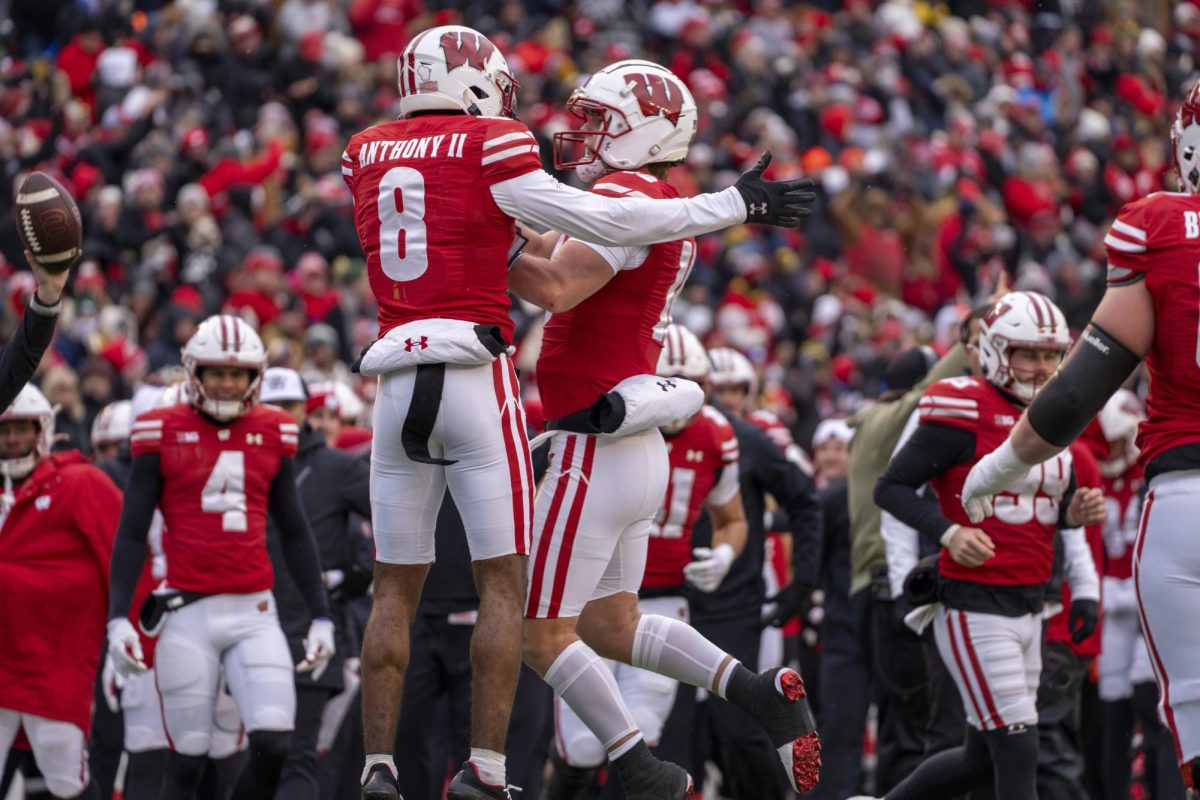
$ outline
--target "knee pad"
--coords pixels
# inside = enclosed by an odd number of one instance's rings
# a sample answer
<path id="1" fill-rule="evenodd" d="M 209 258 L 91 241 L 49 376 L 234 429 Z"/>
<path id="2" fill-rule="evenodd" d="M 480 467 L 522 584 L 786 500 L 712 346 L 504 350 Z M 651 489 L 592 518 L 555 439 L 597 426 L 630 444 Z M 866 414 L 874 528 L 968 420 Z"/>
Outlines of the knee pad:
<path id="1" fill-rule="evenodd" d="M 275 760 L 282 762 L 286 757 L 290 746 L 292 735 L 290 731 L 253 731 L 248 734 L 249 748 L 254 757 Z"/>

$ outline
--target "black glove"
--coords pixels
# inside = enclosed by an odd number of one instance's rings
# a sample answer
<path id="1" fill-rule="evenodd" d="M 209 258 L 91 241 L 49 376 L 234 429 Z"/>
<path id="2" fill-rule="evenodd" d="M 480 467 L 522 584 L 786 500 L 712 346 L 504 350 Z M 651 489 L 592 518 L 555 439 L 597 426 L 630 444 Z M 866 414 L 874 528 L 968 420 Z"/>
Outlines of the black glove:
<path id="1" fill-rule="evenodd" d="M 797 227 L 801 219 L 813 213 L 812 205 L 816 199 L 814 182 L 807 178 L 777 181 L 763 180 L 762 174 L 772 159 L 770 152 L 766 150 L 753 168 L 743 173 L 734 186 L 742 196 L 747 208 L 747 222 L 785 227 Z"/>
<path id="2" fill-rule="evenodd" d="M 1068 618 L 1068 629 L 1071 633 L 1072 642 L 1078 644 L 1086 639 L 1094 632 L 1099 620 L 1099 610 L 1097 601 L 1085 599 L 1075 599 L 1071 605 Z"/>
<path id="3" fill-rule="evenodd" d="M 773 596 L 766 599 L 767 607 L 764 611 L 762 622 L 777 627 L 781 627 L 794 617 L 800 617 L 806 626 L 817 623 L 808 618 L 815 604 L 813 587 L 797 583 L 793 581 Z"/>

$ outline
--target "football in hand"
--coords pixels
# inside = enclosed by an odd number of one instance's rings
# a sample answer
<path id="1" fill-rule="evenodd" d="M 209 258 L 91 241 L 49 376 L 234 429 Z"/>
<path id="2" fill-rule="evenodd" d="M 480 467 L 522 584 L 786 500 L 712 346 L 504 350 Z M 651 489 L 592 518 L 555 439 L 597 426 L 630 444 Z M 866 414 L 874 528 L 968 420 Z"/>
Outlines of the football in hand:
<path id="1" fill-rule="evenodd" d="M 82 225 L 79 208 L 65 188 L 54 178 L 42 172 L 34 172 L 27 176 L 17 194 L 14 206 L 17 229 L 24 245 L 43 268 L 52 273 L 60 273 L 70 268 L 81 255 Z"/>

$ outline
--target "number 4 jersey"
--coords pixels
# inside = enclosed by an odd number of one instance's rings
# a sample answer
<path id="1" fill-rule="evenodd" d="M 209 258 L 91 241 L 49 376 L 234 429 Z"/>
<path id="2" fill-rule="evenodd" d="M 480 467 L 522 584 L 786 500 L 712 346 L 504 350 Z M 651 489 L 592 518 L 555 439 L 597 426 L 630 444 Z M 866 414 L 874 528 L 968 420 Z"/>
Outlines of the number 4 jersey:
<path id="1" fill-rule="evenodd" d="M 271 589 L 275 580 L 266 547 L 266 523 L 271 485 L 283 458 L 296 454 L 299 428 L 291 416 L 273 407 L 255 403 L 247 413 L 227 425 L 217 425 L 188 403 L 146 411 L 132 425 L 131 446 L 133 455 L 159 453 L 163 484 L 159 505 L 165 521 L 163 548 L 170 567 L 169 582 L 172 588 L 209 594 L 244 594 Z"/>
<path id="2" fill-rule="evenodd" d="M 942 548 L 938 569 L 944 577 L 983 584 L 1021 586 L 1045 583 L 1050 579 L 1053 559 L 1053 538 L 1058 525 L 1061 503 L 1072 481 L 1073 461 L 1069 450 L 1035 467 L 1019 484 L 994 497 L 995 515 L 978 525 L 994 542 L 996 555 L 980 567 L 967 568 L 954 561 L 947 548 Z M 961 503 L 962 486 L 973 464 L 1003 443 L 1024 410 L 991 384 L 979 378 L 957 377 L 932 383 L 918 404 L 919 424 L 963 429 L 975 435 L 975 452 L 969 461 L 951 466 L 929 482 L 937 494 L 942 513 L 955 524 L 971 526 Z"/>
<path id="3" fill-rule="evenodd" d="M 433 114 L 383 123 L 353 135 L 342 158 L 342 174 L 353 195 L 357 230 L 367 262 L 370 284 L 379 305 L 380 336 L 398 325 L 421 319 L 448 318 L 501 327 L 509 342 L 513 334 L 506 283 L 508 251 L 514 237 L 514 221 L 498 207 L 491 193 L 491 186 L 542 168 L 537 142 L 524 123 L 502 118 Z"/>

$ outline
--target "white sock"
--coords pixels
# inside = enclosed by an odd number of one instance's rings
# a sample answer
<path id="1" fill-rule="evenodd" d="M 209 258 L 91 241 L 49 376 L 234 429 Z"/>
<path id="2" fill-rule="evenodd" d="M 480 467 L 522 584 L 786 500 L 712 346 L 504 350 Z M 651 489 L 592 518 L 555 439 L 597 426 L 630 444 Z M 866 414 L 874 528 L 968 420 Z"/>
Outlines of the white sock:
<path id="1" fill-rule="evenodd" d="M 394 778 L 398 778 L 398 771 L 395 765 L 391 754 L 368 754 L 365 759 L 365 766 L 360 780 L 360 784 L 365 784 L 371 770 L 376 764 L 385 764 L 392 774 Z"/>
<path id="2" fill-rule="evenodd" d="M 471 748 L 469 760 L 474 764 L 481 780 L 493 786 L 506 786 L 506 780 L 505 755 L 484 748 Z"/>
<path id="3" fill-rule="evenodd" d="M 686 623 L 660 615 L 642 614 L 636 630 L 631 661 L 632 666 L 642 668 L 706 690 L 711 690 L 719 668 L 729 656 Z M 723 697 L 726 684 L 737 662 L 733 660 L 723 672 L 716 693 Z"/>
<path id="4" fill-rule="evenodd" d="M 596 735 L 612 758 L 616 758 L 642 739 L 641 733 L 624 703 L 614 677 L 595 652 L 581 641 L 576 641 L 563 650 L 547 671 L 543 678 Z M 628 735 L 628 741 L 621 742 Z"/>

